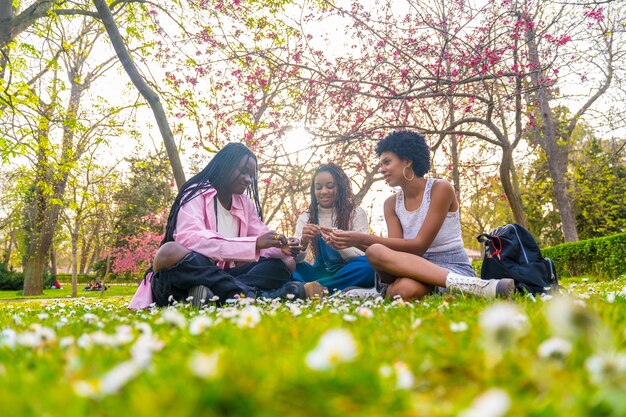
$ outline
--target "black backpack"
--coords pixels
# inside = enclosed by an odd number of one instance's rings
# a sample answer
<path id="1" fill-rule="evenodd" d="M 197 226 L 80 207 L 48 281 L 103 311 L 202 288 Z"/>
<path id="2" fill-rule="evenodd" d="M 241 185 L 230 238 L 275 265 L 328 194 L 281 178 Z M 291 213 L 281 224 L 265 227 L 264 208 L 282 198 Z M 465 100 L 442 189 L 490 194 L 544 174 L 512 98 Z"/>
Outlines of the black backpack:
<path id="1" fill-rule="evenodd" d="M 515 280 L 515 287 L 518 292 L 535 294 L 548 292 L 559 287 L 555 265 L 551 259 L 542 257 L 538 244 L 528 230 L 517 224 L 507 224 L 496 229 L 489 234 L 482 234 L 477 237 L 479 242 L 484 243 L 485 253 L 481 269 L 481 279 L 492 279 L 511 278 Z"/>

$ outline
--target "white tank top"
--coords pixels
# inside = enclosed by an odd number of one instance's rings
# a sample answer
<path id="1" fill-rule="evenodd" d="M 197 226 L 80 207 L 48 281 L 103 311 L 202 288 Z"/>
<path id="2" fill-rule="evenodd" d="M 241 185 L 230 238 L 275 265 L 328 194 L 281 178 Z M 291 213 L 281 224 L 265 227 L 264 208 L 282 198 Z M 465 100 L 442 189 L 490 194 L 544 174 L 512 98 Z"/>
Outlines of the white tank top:
<path id="1" fill-rule="evenodd" d="M 436 179 L 428 178 L 426 184 L 420 207 L 412 211 L 406 209 L 403 191 L 400 189 L 396 195 L 396 201 L 395 212 L 399 219 L 402 226 L 404 239 L 414 239 L 420 231 L 430 207 L 432 185 L 435 183 Z M 458 208 L 456 212 L 448 212 L 446 217 L 438 233 L 426 253 L 431 253 L 449 251 L 457 249 L 463 249 L 463 243 L 461 234 L 460 219 Z"/>

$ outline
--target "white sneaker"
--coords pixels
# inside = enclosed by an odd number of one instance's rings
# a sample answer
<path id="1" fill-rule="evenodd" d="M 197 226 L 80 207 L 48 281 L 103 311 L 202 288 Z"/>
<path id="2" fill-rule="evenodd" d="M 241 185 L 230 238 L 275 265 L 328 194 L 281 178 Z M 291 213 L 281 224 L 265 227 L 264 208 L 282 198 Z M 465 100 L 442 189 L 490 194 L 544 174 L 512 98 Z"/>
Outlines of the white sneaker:
<path id="1" fill-rule="evenodd" d="M 515 284 L 514 280 L 509 278 L 486 280 L 473 277 L 467 277 L 456 274 L 450 273 L 446 279 L 446 288 L 451 290 L 487 298 L 492 298 L 499 297 L 508 298 L 513 295 L 515 288 Z"/>
<path id="2" fill-rule="evenodd" d="M 352 298 L 359 298 L 363 299 L 370 298 L 375 298 L 383 294 L 377 290 L 376 287 L 368 288 L 357 288 L 353 287 L 352 289 L 348 289 L 344 290 L 344 296 Z"/>

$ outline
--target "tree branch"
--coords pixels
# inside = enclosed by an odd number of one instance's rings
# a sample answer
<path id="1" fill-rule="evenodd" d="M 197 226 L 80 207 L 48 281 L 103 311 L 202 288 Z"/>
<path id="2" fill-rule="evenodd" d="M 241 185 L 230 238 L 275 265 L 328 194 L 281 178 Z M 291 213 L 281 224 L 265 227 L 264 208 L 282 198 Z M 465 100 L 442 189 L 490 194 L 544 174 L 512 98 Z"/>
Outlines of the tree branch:
<path id="1" fill-rule="evenodd" d="M 140 74 L 127 49 L 111 12 L 105 0 L 93 0 L 95 6 L 117 54 L 121 63 L 134 85 L 146 100 L 152 109 L 153 113 L 162 136 L 178 189 L 180 190 L 185 182 L 185 176 L 180 159 L 175 141 L 164 110 L 158 95 L 152 90 Z"/>

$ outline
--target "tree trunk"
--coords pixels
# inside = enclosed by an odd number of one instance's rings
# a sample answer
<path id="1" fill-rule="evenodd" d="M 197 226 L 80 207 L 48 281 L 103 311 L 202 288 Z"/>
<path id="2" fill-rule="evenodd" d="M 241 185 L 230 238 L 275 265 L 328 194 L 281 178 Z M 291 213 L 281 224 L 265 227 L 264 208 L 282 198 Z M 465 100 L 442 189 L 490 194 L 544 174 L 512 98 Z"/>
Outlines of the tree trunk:
<path id="1" fill-rule="evenodd" d="M 502 158 L 499 170 L 501 183 L 510 205 L 515 222 L 526 228 L 527 227 L 527 223 L 521 197 L 519 190 L 516 185 L 516 182 L 511 180 L 512 173 L 514 169 L 513 163 L 512 150 L 510 147 L 502 147 Z"/>
<path id="2" fill-rule="evenodd" d="M 32 3 L 18 15 L 14 17 L 14 9 L 13 7 L 14 1 L 10 0 L 0 0 L 0 48 L 4 49 L 7 45 L 21 33 L 35 23 L 37 19 L 47 16 L 54 3 L 54 0 L 36 0 Z"/>
<path id="3" fill-rule="evenodd" d="M 100 255 L 100 246 L 101 245 L 97 244 L 96 245 L 91 253 L 91 255 L 89 259 L 89 261 L 86 268 L 86 272 L 89 273 L 92 271 L 92 268 L 97 259 Z"/>
<path id="4" fill-rule="evenodd" d="M 107 281 L 111 266 L 111 259 L 110 255 L 107 255 L 105 267 L 105 271 L 103 277 L 102 276 L 102 281 Z M 97 279 L 99 280 L 99 276 Z"/>
<path id="5" fill-rule="evenodd" d="M 25 279 L 24 282 L 23 295 L 27 296 L 32 295 L 41 295 L 43 292 L 43 276 L 47 260 L 46 252 L 36 251 L 27 258 L 28 262 L 24 263 L 24 275 Z M 42 277 L 39 279 L 27 279 L 27 277 Z"/>
<path id="6" fill-rule="evenodd" d="M 77 297 L 77 270 L 78 234 L 77 225 L 71 233 L 71 243 L 72 247 L 71 254 L 71 262 L 72 266 L 71 271 L 71 281 L 72 289 L 71 293 L 72 297 Z"/>
<path id="7" fill-rule="evenodd" d="M 546 83 L 541 73 L 540 59 L 534 26 L 529 24 L 526 33 L 526 38 L 530 62 L 535 63 L 536 69 L 530 73 L 530 77 L 534 91 L 534 103 L 528 103 L 539 108 L 543 134 L 537 137 L 539 144 L 546 152 L 550 175 L 553 181 L 553 187 L 561 221 L 564 238 L 566 242 L 573 242 L 578 240 L 574 210 L 569 193 L 565 174 L 567 170 L 567 158 L 570 144 L 566 141 L 561 145 L 557 126 L 550 105 L 550 97 Z"/>
<path id="8" fill-rule="evenodd" d="M 0 75 L 0 79 L 4 79 L 6 67 L 8 63 L 7 57 L 8 55 L 8 48 L 7 46 L 11 39 L 11 31 L 13 15 L 13 0 L 0 0 Z"/>
<path id="9" fill-rule="evenodd" d="M 22 262 L 24 270 L 24 287 L 23 294 L 27 296 L 32 295 L 41 295 L 43 291 L 43 273 L 48 260 L 54 226 L 51 227 L 50 217 L 54 215 L 47 192 L 43 189 L 43 185 L 52 183 L 48 157 L 50 146 L 48 137 L 49 131 L 49 106 L 44 106 L 40 109 L 42 114 L 37 129 L 37 155 L 34 181 L 31 192 L 26 201 L 24 215 L 26 221 L 24 235 L 25 247 Z"/>
<path id="10" fill-rule="evenodd" d="M 54 233 L 58 221 L 60 210 L 60 205 L 50 202 L 50 196 L 46 196 L 47 192 L 36 186 L 35 197 L 38 201 L 33 208 L 33 216 L 32 223 L 29 225 L 26 238 L 27 242 L 25 252 L 23 259 L 24 273 L 24 295 L 41 295 L 43 287 L 43 272 L 47 264 Z M 54 199 L 62 199 L 65 187 L 65 180 L 60 180 L 64 183 L 59 185 L 51 197 Z"/>
<path id="11" fill-rule="evenodd" d="M 58 272 L 57 269 L 56 256 L 54 246 L 51 246 L 50 251 L 50 272 L 52 277 L 56 278 Z"/>
<path id="12" fill-rule="evenodd" d="M 91 251 L 91 247 L 93 240 L 93 238 L 85 239 L 83 236 L 83 241 L 81 247 L 81 252 L 79 266 L 79 274 L 85 274 L 85 271 L 89 253 Z"/>
<path id="13" fill-rule="evenodd" d="M 573 206 L 569 190 L 569 185 L 565 177 L 566 168 L 567 162 L 563 163 L 562 156 L 557 153 L 557 162 L 553 154 L 552 159 L 548 153 L 548 167 L 552 180 L 552 184 L 558 209 L 562 223 L 562 229 L 565 241 L 570 242 L 578 241 L 578 235 L 576 227 L 576 220 Z"/>
<path id="14" fill-rule="evenodd" d="M 458 139 L 456 134 L 452 133 L 450 136 L 451 153 L 452 173 L 453 185 L 457 200 L 460 204 L 461 198 L 460 177 L 459 164 L 459 160 Z M 450 106 L 450 122 L 454 124 L 455 118 L 453 104 L 451 101 Z M 459 213 L 461 210 L 461 206 L 459 203 Z"/>
<path id="15" fill-rule="evenodd" d="M 9 232 L 9 237 L 8 241 L 5 242 L 5 250 L 3 254 L 2 262 L 6 264 L 6 265 L 10 267 L 10 262 L 12 251 L 12 249 L 15 243 L 15 231 L 11 228 Z"/>
<path id="16" fill-rule="evenodd" d="M 173 135 L 169 126 L 166 114 L 161 104 L 159 97 L 149 86 L 142 77 L 134 63 L 125 45 L 113 16 L 105 0 L 93 0 L 94 4 L 103 23 L 118 57 L 132 82 L 151 107 L 164 142 L 173 173 L 179 191 L 185 182 L 185 175 L 182 166 L 177 148 Z"/>
<path id="17" fill-rule="evenodd" d="M 74 163 L 80 158 L 80 153 L 74 147 L 74 131 L 83 87 L 78 82 L 78 68 L 73 68 L 69 77 L 71 84 L 68 106 L 63 118 L 63 133 L 60 160 L 58 164 L 58 172 L 52 167 L 49 155 L 53 152 L 49 137 L 50 112 L 56 103 L 48 105 L 42 105 L 40 123 L 38 127 L 36 175 L 33 187 L 33 194 L 25 237 L 26 247 L 23 259 L 24 271 L 24 295 L 41 295 L 43 287 L 43 269 L 46 264 L 62 205 L 57 202 L 63 201 L 70 167 Z M 48 187 L 52 187 L 52 192 L 48 191 Z M 44 262 L 43 267 L 38 264 Z"/>

